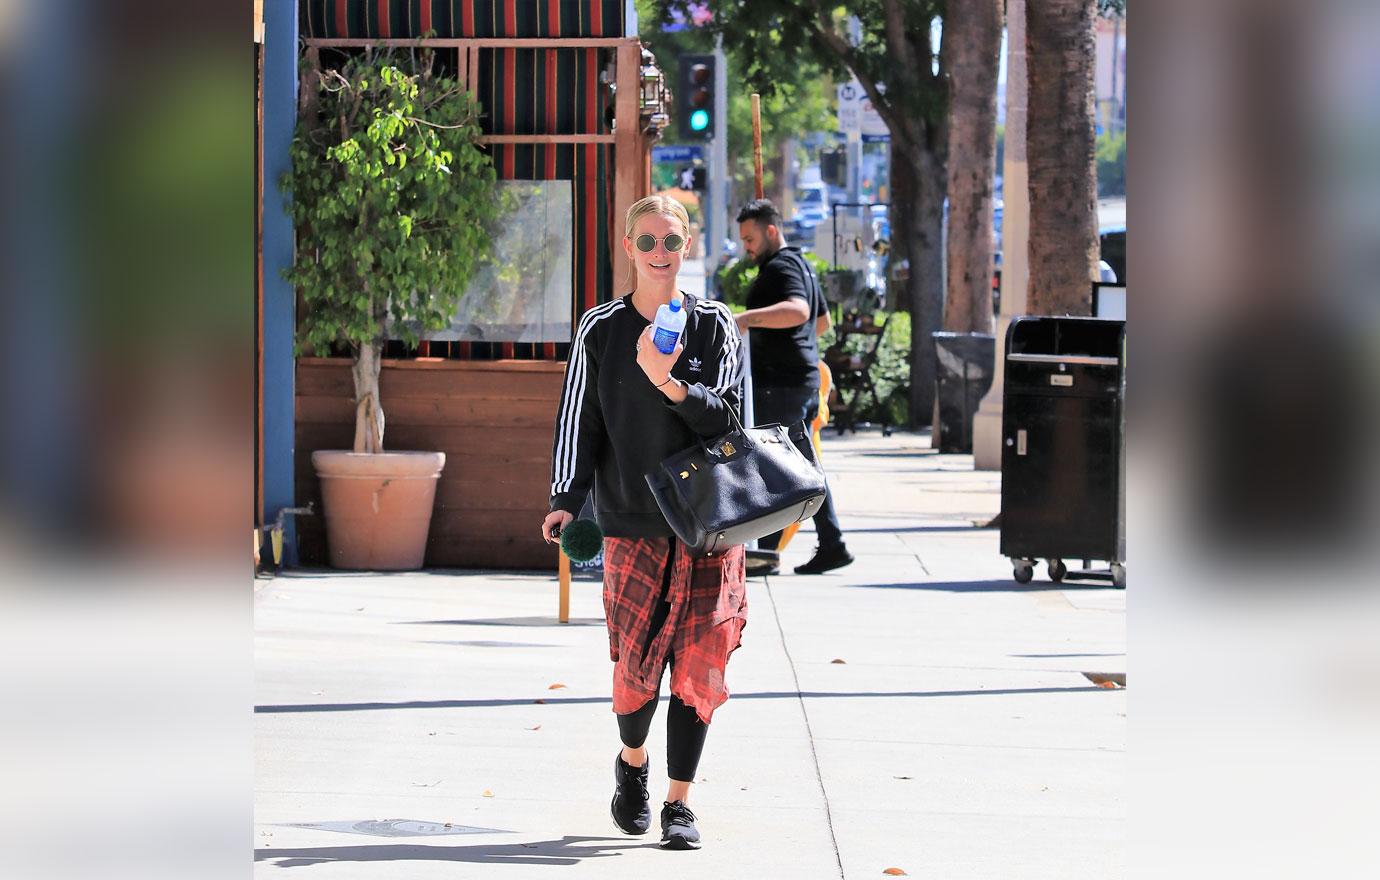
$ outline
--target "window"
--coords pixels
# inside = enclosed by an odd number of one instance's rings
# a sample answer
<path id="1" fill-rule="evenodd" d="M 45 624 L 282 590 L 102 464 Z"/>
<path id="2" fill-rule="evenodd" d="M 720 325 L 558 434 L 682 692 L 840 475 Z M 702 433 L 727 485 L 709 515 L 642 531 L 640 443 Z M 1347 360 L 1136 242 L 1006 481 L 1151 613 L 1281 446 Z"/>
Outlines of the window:
<path id="1" fill-rule="evenodd" d="M 574 236 L 572 183 L 568 180 L 532 181 L 506 180 L 498 183 L 502 206 L 490 262 L 473 278 L 448 329 L 426 334 L 423 338 L 440 341 L 530 342 L 568 342 L 572 335 L 572 283 Z"/>

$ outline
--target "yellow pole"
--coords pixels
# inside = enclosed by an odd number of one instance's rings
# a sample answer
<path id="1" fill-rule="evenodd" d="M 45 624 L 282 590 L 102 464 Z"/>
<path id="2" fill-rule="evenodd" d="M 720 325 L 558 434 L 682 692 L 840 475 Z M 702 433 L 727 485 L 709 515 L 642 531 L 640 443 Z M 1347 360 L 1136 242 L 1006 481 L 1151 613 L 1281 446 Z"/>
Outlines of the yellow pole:
<path id="1" fill-rule="evenodd" d="M 558 614 L 559 622 L 564 623 L 569 623 L 570 588 L 571 580 L 571 562 L 562 549 L 559 549 L 559 610 Z"/>

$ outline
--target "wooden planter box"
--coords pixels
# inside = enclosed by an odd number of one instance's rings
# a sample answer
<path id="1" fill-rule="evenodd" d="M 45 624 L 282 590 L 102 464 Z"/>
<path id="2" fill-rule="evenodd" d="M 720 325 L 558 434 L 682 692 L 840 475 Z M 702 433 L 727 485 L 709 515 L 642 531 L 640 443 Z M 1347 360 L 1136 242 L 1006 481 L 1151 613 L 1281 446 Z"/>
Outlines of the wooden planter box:
<path id="1" fill-rule="evenodd" d="M 548 509 L 553 431 L 565 365 L 561 362 L 418 360 L 384 360 L 380 381 L 385 422 L 385 449 L 443 451 L 448 459 L 439 482 L 426 556 L 427 566 L 556 570 L 557 550 L 540 539 L 540 524 Z M 310 461 L 313 450 L 348 449 L 353 441 L 355 411 L 349 359 L 300 358 L 296 370 L 296 487 L 298 503 L 314 502 L 320 511 L 320 489 Z M 325 529 L 320 517 L 298 518 L 299 553 L 303 565 L 326 565 Z"/>

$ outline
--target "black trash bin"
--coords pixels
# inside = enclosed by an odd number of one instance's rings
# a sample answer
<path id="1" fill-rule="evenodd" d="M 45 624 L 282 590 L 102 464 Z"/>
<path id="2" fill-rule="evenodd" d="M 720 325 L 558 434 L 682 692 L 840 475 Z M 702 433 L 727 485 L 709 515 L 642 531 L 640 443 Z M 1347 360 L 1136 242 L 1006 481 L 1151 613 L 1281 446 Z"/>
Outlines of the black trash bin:
<path id="1" fill-rule="evenodd" d="M 1109 579 L 1118 587 L 1125 587 L 1125 325 L 1123 321 L 1065 317 L 1018 317 L 1013 320 L 1006 336 L 1003 414 L 1001 553 L 1012 560 L 1014 578 L 1022 584 L 1031 581 L 1036 560 L 1046 559 L 1051 580 L 1059 582 L 1069 575 Z M 1065 558 L 1084 560 L 1083 569 L 1069 573 Z M 1093 559 L 1111 563 L 1107 570 L 1091 570 Z"/>
<path id="2" fill-rule="evenodd" d="M 933 332 L 932 336 L 935 346 L 937 419 L 933 426 L 935 446 L 941 453 L 971 453 L 974 414 L 993 383 L 995 364 L 995 337 L 990 334 L 972 333 Z"/>

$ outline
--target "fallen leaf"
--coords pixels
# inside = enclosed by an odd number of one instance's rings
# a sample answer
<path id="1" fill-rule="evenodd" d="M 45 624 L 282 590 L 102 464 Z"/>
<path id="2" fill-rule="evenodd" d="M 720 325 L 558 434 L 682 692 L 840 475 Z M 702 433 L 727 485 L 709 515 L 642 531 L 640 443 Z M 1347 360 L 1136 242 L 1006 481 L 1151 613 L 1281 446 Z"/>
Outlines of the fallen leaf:
<path id="1" fill-rule="evenodd" d="M 547 700 L 541 699 L 536 699 L 532 702 L 535 704 L 545 704 Z"/>
<path id="2" fill-rule="evenodd" d="M 530 731 L 535 731 L 540 729 L 541 725 L 539 724 L 532 727 L 525 728 Z"/>
<path id="3" fill-rule="evenodd" d="M 486 789 L 482 792 L 482 797 L 490 798 L 494 797 L 493 791 Z"/>
<path id="4" fill-rule="evenodd" d="M 567 686 L 560 682 L 551 684 L 548 688 L 550 690 L 563 689 Z"/>
<path id="5" fill-rule="evenodd" d="M 913 778 L 909 776 L 894 776 L 895 779 L 902 780 L 910 780 Z"/>
<path id="6" fill-rule="evenodd" d="M 846 664 L 845 660 L 841 658 L 836 658 L 831 661 L 831 664 Z"/>
<path id="7" fill-rule="evenodd" d="M 902 869 L 895 867 L 891 867 L 884 870 L 882 874 L 893 876 L 906 876 L 907 872 Z"/>
<path id="8" fill-rule="evenodd" d="M 1126 685 L 1126 673 L 1111 673 L 1083 672 L 1082 675 L 1095 685 L 1105 688 L 1109 686 L 1107 683 L 1124 688 Z"/>

